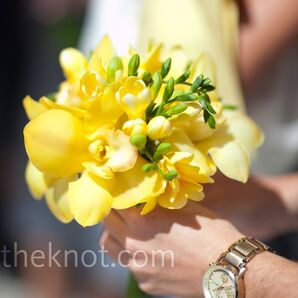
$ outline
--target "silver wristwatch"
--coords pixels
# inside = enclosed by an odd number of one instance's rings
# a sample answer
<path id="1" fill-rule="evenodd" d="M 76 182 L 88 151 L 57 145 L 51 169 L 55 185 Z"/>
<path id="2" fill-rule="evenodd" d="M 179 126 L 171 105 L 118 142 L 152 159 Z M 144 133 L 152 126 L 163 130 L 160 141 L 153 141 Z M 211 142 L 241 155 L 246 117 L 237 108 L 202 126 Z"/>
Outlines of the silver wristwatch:
<path id="1" fill-rule="evenodd" d="M 242 298 L 245 294 L 243 277 L 246 270 L 246 264 L 255 256 L 259 253 L 266 251 L 274 252 L 271 248 L 256 239 L 249 237 L 244 237 L 239 240 L 230 246 L 227 251 L 220 255 L 216 262 L 211 263 L 203 278 L 203 289 L 205 298 Z"/>

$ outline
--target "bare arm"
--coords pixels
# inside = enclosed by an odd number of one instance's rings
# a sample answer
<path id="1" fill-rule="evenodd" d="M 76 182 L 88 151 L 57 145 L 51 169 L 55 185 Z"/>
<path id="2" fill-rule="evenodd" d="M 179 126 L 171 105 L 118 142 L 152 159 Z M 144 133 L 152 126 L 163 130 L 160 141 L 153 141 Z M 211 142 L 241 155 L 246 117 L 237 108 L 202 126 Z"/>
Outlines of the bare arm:
<path id="1" fill-rule="evenodd" d="M 248 263 L 248 269 L 245 276 L 246 296 L 248 298 L 255 298 L 270 297 L 274 298 L 283 297 L 293 298 L 297 296 L 298 269 L 298 265 L 295 263 L 271 253 L 262 253 L 255 257 L 252 261 Z"/>
<path id="2" fill-rule="evenodd" d="M 257 237 L 263 239 L 268 239 L 288 231 L 298 229 L 298 172 L 281 176 L 252 176 L 245 185 L 241 183 L 227 178 L 220 174 L 217 175 L 215 184 L 209 186 L 206 192 L 206 199 L 201 203 L 208 208 L 214 211 L 222 217 L 228 219 L 235 225 L 245 234 Z"/>
<path id="3" fill-rule="evenodd" d="M 293 173 L 292 173 L 285 175 L 273 177 L 261 177 L 260 179 L 263 183 L 265 185 L 273 190 L 275 190 L 278 195 L 279 193 L 279 196 L 282 202 L 288 211 L 289 215 L 293 215 L 298 216 L 298 174 L 297 172 Z M 298 217 L 297 218 L 296 216 L 297 220 L 298 222 Z"/>
<path id="4" fill-rule="evenodd" d="M 298 0 L 242 0 L 241 7 L 242 20 L 240 28 L 240 41 L 239 64 L 239 68 L 244 87 L 248 87 L 252 83 L 255 76 L 269 63 L 277 56 L 280 52 L 298 33 Z"/>

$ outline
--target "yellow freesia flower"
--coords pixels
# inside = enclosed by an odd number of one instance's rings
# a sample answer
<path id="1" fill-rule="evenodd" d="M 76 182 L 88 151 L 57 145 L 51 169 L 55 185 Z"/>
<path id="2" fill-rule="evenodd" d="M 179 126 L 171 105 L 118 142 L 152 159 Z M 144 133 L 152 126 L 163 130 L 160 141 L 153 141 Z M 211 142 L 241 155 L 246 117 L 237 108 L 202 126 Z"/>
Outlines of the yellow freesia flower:
<path id="1" fill-rule="evenodd" d="M 224 117 L 222 112 L 223 108 L 222 107 L 222 103 L 215 99 L 211 101 L 213 107 L 216 112 L 215 118 L 216 120 L 216 128 L 212 128 L 204 121 L 203 112 L 199 103 L 194 102 L 182 113 L 175 117 L 171 119 L 172 126 L 179 128 L 185 132 L 190 139 L 190 140 L 194 142 L 198 142 L 208 138 L 212 136 L 216 132 L 218 128 L 222 126 L 225 121 L 225 117 Z"/>
<path id="2" fill-rule="evenodd" d="M 83 162 L 83 166 L 89 171 L 95 175 L 104 179 L 109 179 L 113 178 L 115 172 L 124 172 L 134 167 L 137 159 L 138 154 L 137 150 L 130 142 L 129 137 L 125 133 L 120 130 L 115 131 L 106 129 L 98 129 L 88 138 L 91 142 L 88 148 L 89 152 L 93 159 L 92 161 L 87 161 Z"/>
<path id="3" fill-rule="evenodd" d="M 141 69 L 153 73 L 159 70 L 160 70 L 162 64 L 161 57 L 162 44 L 155 44 L 157 45 L 152 45 L 152 46 L 143 63 L 141 63 Z"/>
<path id="4" fill-rule="evenodd" d="M 74 218 L 70 211 L 67 194 L 69 182 L 76 180 L 76 176 L 63 178 L 54 178 L 45 174 L 41 172 L 29 161 L 26 167 L 25 176 L 26 181 L 30 191 L 33 197 L 39 200 L 44 196 L 47 204 L 49 208 L 57 219 L 64 223 L 70 222 Z"/>
<path id="5" fill-rule="evenodd" d="M 175 152 L 168 155 L 158 163 L 163 172 L 176 171 L 178 175 L 175 179 L 168 181 L 164 192 L 159 197 L 151 198 L 147 201 L 142 211 L 143 215 L 149 212 L 158 204 L 165 208 L 172 209 L 178 209 L 182 208 L 186 205 L 188 200 L 200 201 L 204 198 L 203 188 L 200 182 L 213 181 L 210 177 L 200 174 L 200 169 L 198 164 L 194 160 L 194 155 L 187 152 Z"/>
<path id="6" fill-rule="evenodd" d="M 125 122 L 122 127 L 122 129 L 126 134 L 130 136 L 135 135 L 142 135 L 147 136 L 147 123 L 142 119 L 133 119 L 135 120 L 130 120 Z"/>
<path id="7" fill-rule="evenodd" d="M 75 220 L 84 227 L 89 226 L 95 225 L 103 218 L 109 214 L 111 207 L 113 198 L 109 192 L 113 185 L 114 180 L 102 179 L 96 176 L 89 172 L 85 171 L 82 175 L 77 181 L 70 183 L 69 188 L 68 194 L 70 209 L 73 215 Z"/>
<path id="8" fill-rule="evenodd" d="M 79 80 L 86 69 L 87 65 L 87 60 L 83 54 L 79 51 L 76 49 L 72 48 L 68 48 L 61 51 L 60 55 L 59 60 L 65 76 L 68 81 L 73 82 Z"/>
<path id="9" fill-rule="evenodd" d="M 146 173 L 141 169 L 145 162 L 142 158 L 138 158 L 134 167 L 127 171 L 115 173 L 113 179 L 103 179 L 87 171 L 85 171 L 81 177 L 76 181 L 69 184 L 69 193 L 68 193 L 70 209 L 76 221 L 83 226 L 89 226 L 97 224 L 100 221 L 110 212 L 111 208 L 120 209 L 125 209 L 146 201 L 151 197 L 157 197 L 164 192 L 166 184 L 164 180 L 158 173 Z"/>
<path id="10" fill-rule="evenodd" d="M 210 155 L 214 163 L 224 175 L 232 179 L 245 183 L 247 180 L 249 175 L 250 161 L 250 156 L 253 151 L 261 145 L 264 139 L 263 133 L 249 117 L 239 112 L 237 112 L 229 116 L 223 126 L 218 129 L 213 136 L 200 142 L 196 143 L 196 147 L 203 152 Z"/>
<path id="11" fill-rule="evenodd" d="M 115 86 L 109 86 L 111 87 L 106 87 L 102 94 L 98 96 L 92 101 L 87 109 L 85 120 L 86 127 L 89 131 L 93 131 L 100 127 L 116 127 L 117 122 L 119 121 L 124 114 L 124 112 L 117 102 L 115 95 L 116 91 L 115 90 Z"/>
<path id="12" fill-rule="evenodd" d="M 216 168 L 214 164 L 210 159 L 210 157 L 191 141 L 187 135 L 183 130 L 177 128 L 173 128 L 171 135 L 164 140 L 167 142 L 171 142 L 173 151 L 189 152 L 193 154 L 193 161 L 197 164 L 199 168 L 199 172 L 202 176 L 200 177 L 207 177 L 202 183 L 206 183 L 210 182 L 210 178 L 207 178 L 215 174 Z"/>
<path id="13" fill-rule="evenodd" d="M 81 163 L 85 160 L 88 144 L 85 135 L 83 123 L 80 119 L 76 117 L 69 112 L 62 110 L 52 109 L 41 114 L 29 122 L 24 129 L 24 133 L 25 147 L 28 155 L 33 164 L 41 171 L 54 177 L 67 177 L 81 171 L 82 167 Z"/>
<path id="14" fill-rule="evenodd" d="M 148 51 L 144 57 L 142 57 L 139 70 L 140 70 L 140 76 L 141 74 L 142 76 L 145 71 L 153 73 L 159 71 L 162 65 L 162 60 L 161 53 L 162 55 L 163 44 L 159 43 L 155 44 L 156 43 L 150 43 L 148 47 Z M 130 48 L 129 51 L 130 56 L 131 56 L 137 53 L 136 52 L 133 48 Z M 129 62 L 128 61 L 124 56 L 124 61 L 127 60 L 126 62 Z M 125 69 L 124 67 L 124 71 L 127 71 L 126 67 Z M 127 63 L 123 65 L 125 66 Z"/>
<path id="15" fill-rule="evenodd" d="M 149 138 L 153 140 L 159 140 L 169 136 L 170 135 L 172 131 L 172 127 L 170 121 L 165 118 L 165 117 L 162 116 L 158 116 L 153 118 L 149 121 L 147 129 Z"/>
<path id="16" fill-rule="evenodd" d="M 60 55 L 60 64 L 67 79 L 60 85 L 60 89 L 56 96 L 56 100 L 58 104 L 62 104 L 68 106 L 72 106 L 80 108 L 84 108 L 89 99 L 96 98 L 104 89 L 107 85 L 107 74 L 106 69 L 108 61 L 114 56 L 114 50 L 112 44 L 109 38 L 106 35 L 100 42 L 94 51 L 89 61 L 85 57 L 81 52 L 73 48 L 68 48 L 62 51 Z"/>
<path id="17" fill-rule="evenodd" d="M 27 116 L 29 120 L 31 120 L 35 118 L 41 114 L 48 110 L 48 107 L 32 99 L 32 97 L 28 96 L 26 96 L 23 100 L 23 106 L 25 110 Z"/>
<path id="18" fill-rule="evenodd" d="M 145 119 L 145 111 L 151 101 L 151 93 L 150 88 L 146 87 L 145 83 L 140 79 L 136 77 L 128 77 L 123 86 L 119 90 L 116 94 L 116 98 L 118 102 L 122 108 L 126 113 L 130 119 L 135 119 L 139 118 L 141 119 Z"/>

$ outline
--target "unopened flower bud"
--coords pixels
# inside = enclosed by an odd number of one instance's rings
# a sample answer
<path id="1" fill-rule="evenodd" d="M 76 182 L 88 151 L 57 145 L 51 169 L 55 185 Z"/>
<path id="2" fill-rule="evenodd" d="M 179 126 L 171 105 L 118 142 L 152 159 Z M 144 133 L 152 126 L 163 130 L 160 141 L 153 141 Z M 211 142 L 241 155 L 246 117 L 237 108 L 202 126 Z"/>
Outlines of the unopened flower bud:
<path id="1" fill-rule="evenodd" d="M 107 73 L 108 81 L 110 82 L 114 82 L 116 79 L 116 75 L 117 71 L 122 70 L 123 68 L 122 60 L 118 57 L 116 56 L 112 58 L 108 65 L 107 69 Z"/>
<path id="2" fill-rule="evenodd" d="M 153 118 L 152 118 L 148 124 L 147 129 L 148 134 L 149 138 L 153 140 L 157 140 L 162 139 L 170 135 L 172 131 L 171 122 L 164 117 L 162 116 L 158 116 Z"/>
<path id="3" fill-rule="evenodd" d="M 142 150 L 145 148 L 147 140 L 146 136 L 142 135 L 135 135 L 131 136 L 130 140 L 131 144 L 135 146 L 137 149 L 141 151 Z"/>
<path id="4" fill-rule="evenodd" d="M 139 118 L 137 119 L 127 121 L 123 124 L 122 129 L 126 134 L 131 136 L 134 135 L 142 135 L 147 136 L 147 125 L 145 121 Z"/>

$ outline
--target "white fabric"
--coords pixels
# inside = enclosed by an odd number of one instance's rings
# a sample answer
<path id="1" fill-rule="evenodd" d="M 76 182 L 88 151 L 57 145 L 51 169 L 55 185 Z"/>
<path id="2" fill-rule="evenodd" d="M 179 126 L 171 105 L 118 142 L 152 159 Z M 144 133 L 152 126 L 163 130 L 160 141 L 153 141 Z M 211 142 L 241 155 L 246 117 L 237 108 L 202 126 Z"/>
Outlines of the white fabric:
<path id="1" fill-rule="evenodd" d="M 117 55 L 123 55 L 127 54 L 129 45 L 134 46 L 136 42 L 138 34 L 139 22 L 140 15 L 139 11 L 141 7 L 142 1 L 140 0 L 110 0 L 106 1 L 102 0 L 90 0 L 88 5 L 86 18 L 80 43 L 81 50 L 87 55 L 94 49 L 101 38 L 106 34 L 108 34 L 117 50 Z"/>

